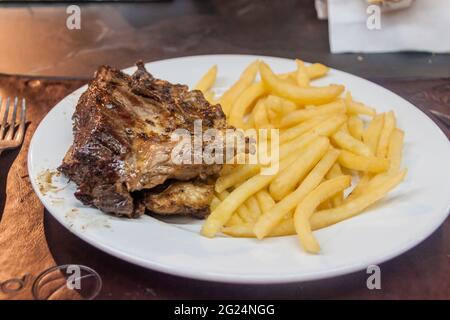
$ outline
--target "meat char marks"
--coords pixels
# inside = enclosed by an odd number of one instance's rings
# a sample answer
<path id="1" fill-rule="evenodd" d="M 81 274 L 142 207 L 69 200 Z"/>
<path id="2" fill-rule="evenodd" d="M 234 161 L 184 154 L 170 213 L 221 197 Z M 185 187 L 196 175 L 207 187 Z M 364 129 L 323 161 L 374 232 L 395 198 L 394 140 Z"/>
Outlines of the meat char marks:
<path id="1" fill-rule="evenodd" d="M 74 141 L 63 160 L 59 170 L 77 184 L 78 188 L 75 195 L 84 204 L 96 207 L 102 211 L 120 216 L 137 217 L 144 213 L 146 209 L 159 214 L 178 214 L 203 217 L 209 213 L 209 204 L 213 194 L 213 183 L 222 166 L 218 164 L 177 164 L 172 161 L 171 153 L 178 142 L 170 140 L 172 133 L 178 129 L 187 129 L 193 136 L 194 120 L 202 120 L 203 131 L 212 128 L 223 130 L 227 128 L 225 117 L 219 105 L 212 105 L 207 102 L 201 92 L 196 90 L 189 91 L 187 86 L 176 84 L 154 78 L 145 68 L 142 62 L 137 62 L 137 72 L 130 76 L 106 66 L 100 67 L 87 89 L 79 99 L 73 118 L 73 127 Z"/>

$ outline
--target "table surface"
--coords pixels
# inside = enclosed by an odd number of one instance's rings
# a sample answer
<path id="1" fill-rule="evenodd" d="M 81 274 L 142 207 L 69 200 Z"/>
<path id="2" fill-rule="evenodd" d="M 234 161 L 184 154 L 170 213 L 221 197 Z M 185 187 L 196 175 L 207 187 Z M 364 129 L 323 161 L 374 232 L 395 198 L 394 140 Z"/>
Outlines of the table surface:
<path id="1" fill-rule="evenodd" d="M 32 298 L 30 286 L 39 273 L 54 265 L 81 264 L 91 267 L 101 275 L 104 285 L 98 299 L 186 299 L 205 298 L 308 299 L 312 298 L 365 299 L 412 299 L 425 298 L 450 299 L 450 223 L 449 219 L 427 240 L 403 255 L 381 265 L 382 290 L 368 290 L 366 284 L 368 275 L 363 271 L 331 279 L 284 285 L 232 285 L 186 279 L 144 269 L 112 257 L 94 248 L 76 237 L 63 227 L 45 210 L 32 190 L 27 171 L 26 161 L 30 138 L 40 121 L 55 104 L 69 93 L 82 85 L 98 64 L 109 63 L 118 67 L 127 67 L 140 57 L 147 61 L 182 55 L 206 53 L 250 53 L 291 57 L 300 56 L 306 60 L 324 62 L 344 70 L 364 76 L 399 94 L 427 113 L 449 137 L 450 131 L 427 111 L 431 108 L 450 114 L 450 93 L 449 56 L 442 55 L 402 53 L 385 55 L 365 55 L 361 62 L 354 55 L 332 55 L 328 53 L 326 24 L 314 19 L 313 9 L 303 1 L 284 1 L 284 6 L 274 7 L 268 1 L 263 4 L 246 1 L 237 1 L 227 5 L 220 4 L 226 2 L 175 1 L 142 5 L 107 4 L 101 13 L 93 9 L 100 5 L 88 5 L 86 12 L 97 19 L 85 24 L 89 34 L 83 32 L 69 39 L 55 31 L 43 42 L 53 46 L 61 39 L 60 50 L 53 51 L 41 46 L 43 28 L 51 29 L 60 18 L 55 12 L 65 12 L 63 7 L 32 6 L 33 18 L 36 23 L 36 39 L 28 39 L 15 48 L 0 52 L 0 72 L 15 74 L 28 74 L 32 76 L 0 76 L 0 91 L 3 96 L 21 95 L 27 97 L 29 123 L 24 144 L 20 149 L 3 153 L 0 158 L 0 284 L 8 279 L 27 276 L 24 288 L 16 293 L 6 293 L 0 290 L 0 299 L 15 299 Z M 11 21 L 5 22 L 5 10 L 10 10 L 13 16 L 25 18 L 18 23 L 17 34 L 25 35 L 31 19 L 27 15 L 29 4 L 0 9 L 0 30 Z M 9 56 L 9 60 L 3 57 L 12 53 L 20 56 Z M 10 37 L 1 31 L 0 38 Z M 63 77 L 49 79 L 48 75 Z M 109 25 L 105 30 L 101 24 Z M 119 32 L 122 38 L 115 38 Z"/>
<path id="2" fill-rule="evenodd" d="M 317 20 L 312 0 L 235 0 L 231 1 L 215 0 L 181 0 L 150 3 L 121 4 L 117 3 L 102 3 L 79 4 L 81 11 L 81 30 L 69 30 L 66 26 L 68 4 L 0 4 L 0 42 L 2 46 L 0 53 L 0 73 L 81 77 L 90 77 L 99 64 L 109 64 L 117 68 L 125 68 L 133 65 L 139 59 L 151 61 L 181 56 L 218 53 L 259 54 L 303 59 L 310 62 L 320 61 L 332 67 L 365 77 L 420 77 L 433 78 L 450 77 L 450 54 L 416 53 L 373 54 L 329 54 L 327 22 Z"/>

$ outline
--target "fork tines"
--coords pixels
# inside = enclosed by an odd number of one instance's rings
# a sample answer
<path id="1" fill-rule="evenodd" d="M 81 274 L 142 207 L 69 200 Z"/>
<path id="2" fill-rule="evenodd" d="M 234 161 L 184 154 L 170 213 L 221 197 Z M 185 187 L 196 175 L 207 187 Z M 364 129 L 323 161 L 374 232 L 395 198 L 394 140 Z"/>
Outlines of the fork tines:
<path id="1" fill-rule="evenodd" d="M 26 120 L 26 102 L 24 98 L 20 99 L 17 97 L 14 98 L 12 108 L 11 107 L 11 98 L 7 96 L 5 103 L 3 103 L 4 99 L 0 96 L 0 142 L 12 142 L 20 145 L 23 139 L 24 135 Z M 18 119 L 18 113 L 20 112 L 20 116 Z M 15 147 L 12 144 L 11 147 Z M 21 109 L 19 112 L 18 109 Z"/>

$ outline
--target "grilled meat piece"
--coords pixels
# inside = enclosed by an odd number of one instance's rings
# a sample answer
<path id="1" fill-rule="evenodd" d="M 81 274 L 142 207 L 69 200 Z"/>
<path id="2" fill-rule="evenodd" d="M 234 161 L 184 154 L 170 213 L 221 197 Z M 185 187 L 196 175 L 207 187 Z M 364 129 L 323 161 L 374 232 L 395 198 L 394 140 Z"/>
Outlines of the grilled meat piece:
<path id="1" fill-rule="evenodd" d="M 171 215 L 176 214 L 180 215 L 193 216 L 199 218 L 205 218 L 209 213 L 209 208 L 214 192 L 214 184 L 212 184 L 202 180 L 195 180 L 193 181 L 177 181 L 171 182 L 163 191 L 155 190 L 159 188 L 157 187 L 153 189 L 144 191 L 142 195 L 142 202 L 146 208 L 148 210 L 159 215 Z"/>
<path id="2" fill-rule="evenodd" d="M 59 170 L 79 186 L 75 196 L 85 204 L 96 207 L 103 211 L 121 216 L 134 217 L 140 216 L 144 211 L 144 206 L 141 200 L 134 197 L 133 193 L 140 190 L 153 188 L 169 180 L 187 181 L 195 179 L 206 179 L 217 175 L 222 166 L 218 164 L 177 164 L 172 161 L 171 152 L 179 142 L 170 140 L 172 133 L 178 129 L 185 129 L 193 135 L 194 121 L 201 120 L 203 132 L 211 128 L 222 130 L 227 128 L 226 121 L 220 105 L 210 105 L 199 90 L 189 91 L 187 86 L 172 83 L 157 79 L 147 72 L 142 62 L 137 62 L 137 72 L 130 76 L 106 66 L 100 67 L 87 89 L 79 99 L 73 118 L 73 127 L 74 141 L 67 153 Z M 193 210 L 177 209 L 170 210 L 166 208 L 165 212 L 196 215 Z"/>

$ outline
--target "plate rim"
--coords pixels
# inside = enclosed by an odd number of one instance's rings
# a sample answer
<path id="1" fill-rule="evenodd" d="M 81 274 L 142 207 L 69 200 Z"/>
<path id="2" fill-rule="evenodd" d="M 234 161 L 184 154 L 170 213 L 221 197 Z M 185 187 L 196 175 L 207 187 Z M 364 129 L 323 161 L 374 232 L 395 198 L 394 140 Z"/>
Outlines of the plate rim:
<path id="1" fill-rule="evenodd" d="M 439 221 L 429 225 L 427 230 L 419 239 L 411 240 L 396 250 L 392 250 L 378 259 L 370 259 L 369 263 L 363 261 L 347 266 L 338 267 L 321 271 L 309 272 L 305 274 L 297 273 L 270 275 L 262 275 L 252 276 L 247 274 L 243 275 L 232 273 L 228 274 L 212 272 L 196 272 L 197 269 L 188 267 L 184 269 L 178 269 L 166 263 L 160 263 L 127 253 L 94 240 L 82 233 L 68 227 L 64 221 L 53 211 L 53 207 L 48 204 L 46 199 L 40 192 L 31 169 L 35 135 L 42 123 L 56 107 L 69 96 L 85 90 L 87 83 L 67 95 L 55 104 L 41 120 L 37 126 L 30 141 L 27 159 L 27 167 L 33 189 L 40 201 L 52 216 L 57 221 L 72 234 L 96 248 L 117 258 L 144 268 L 168 274 L 196 280 L 238 284 L 253 284 L 257 285 L 291 283 L 325 279 L 350 274 L 364 269 L 371 264 L 380 264 L 399 256 L 417 246 L 434 233 L 446 220 L 450 213 L 450 200 L 446 206 L 446 212 Z M 335 70 L 341 73 L 380 88 L 399 98 L 419 111 L 423 117 L 437 129 L 442 139 L 447 140 L 447 147 L 450 153 L 450 140 L 436 122 L 421 109 L 398 94 L 376 83 L 351 73 L 330 67 L 330 70 Z M 240 57 L 246 57 L 254 59 L 278 59 L 290 62 L 292 59 L 283 57 L 241 54 L 208 54 L 206 55 L 192 55 L 146 62 L 145 65 L 153 63 L 194 58 L 199 59 L 207 57 L 227 58 Z M 136 67 L 132 66 L 121 70 L 127 72 Z"/>

